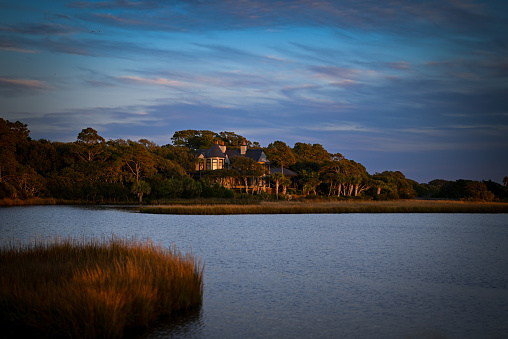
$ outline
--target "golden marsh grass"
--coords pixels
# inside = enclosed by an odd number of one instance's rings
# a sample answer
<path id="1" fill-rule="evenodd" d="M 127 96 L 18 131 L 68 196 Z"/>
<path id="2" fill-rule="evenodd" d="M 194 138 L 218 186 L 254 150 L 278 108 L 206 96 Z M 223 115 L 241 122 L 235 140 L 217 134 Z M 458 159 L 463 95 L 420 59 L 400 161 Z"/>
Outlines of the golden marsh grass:
<path id="1" fill-rule="evenodd" d="M 15 335 L 20 332 L 28 331 L 42 337 L 87 338 L 118 338 L 124 336 L 127 329 L 145 327 L 162 316 L 167 316 L 178 310 L 188 309 L 202 303 L 204 265 L 191 254 L 183 254 L 175 248 L 165 249 L 149 240 L 122 239 L 113 237 L 109 240 L 104 238 L 87 240 L 65 239 L 55 237 L 44 240 L 37 239 L 29 244 L 13 243 L 0 249 L 0 312 L 3 330 Z"/>
<path id="2" fill-rule="evenodd" d="M 457 201 L 425 200 L 395 200 L 391 201 L 354 201 L 308 202 L 304 201 L 294 202 L 263 202 L 257 205 L 179 205 L 144 207 L 140 208 L 140 212 L 145 213 L 178 214 L 210 215 L 235 214 L 304 214 L 327 213 L 508 213 L 508 203 L 488 203 Z"/>

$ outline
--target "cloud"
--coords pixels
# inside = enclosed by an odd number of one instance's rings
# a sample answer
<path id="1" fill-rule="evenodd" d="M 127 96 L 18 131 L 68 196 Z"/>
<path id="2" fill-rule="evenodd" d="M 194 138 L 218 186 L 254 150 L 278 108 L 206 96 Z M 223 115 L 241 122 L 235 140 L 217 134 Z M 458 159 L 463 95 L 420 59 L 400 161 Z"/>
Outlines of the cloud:
<path id="1" fill-rule="evenodd" d="M 30 79 L 19 79 L 7 77 L 0 77 L 0 92 L 4 95 L 14 95 L 23 93 L 32 92 L 32 93 L 52 89 L 53 87 L 47 83 L 43 81 L 36 80 Z"/>
<path id="2" fill-rule="evenodd" d="M 310 27 L 325 26 L 329 27 L 368 30 L 374 28 L 378 31 L 389 31 L 393 33 L 418 35 L 422 34 L 419 27 L 430 27 L 451 29 L 461 32 L 473 32 L 491 27 L 495 13 L 489 13 L 484 5 L 450 0 L 428 2 L 400 0 L 380 3 L 376 0 L 369 0 L 360 2 L 353 0 L 334 1 L 324 0 L 296 0 L 292 1 L 272 0 L 247 0 L 243 1 L 231 0 L 193 1 L 175 0 L 173 1 L 101 1 L 97 2 L 77 1 L 68 4 L 69 9 L 84 11 L 83 15 L 91 21 L 99 21 L 113 25 L 124 26 L 136 26 L 148 29 L 171 31 L 177 30 L 186 31 L 225 30 L 259 27 L 274 29 L 285 27 Z M 414 29 L 408 30 L 406 23 L 412 23 Z M 143 16 L 139 16 L 139 11 L 143 11 Z"/>
<path id="3" fill-rule="evenodd" d="M 400 61 L 396 62 L 387 62 L 386 65 L 390 68 L 396 69 L 399 70 L 408 70 L 412 68 L 410 62 L 403 61 Z"/>
<path id="4" fill-rule="evenodd" d="M 315 131 L 334 132 L 379 132 L 379 130 L 375 128 L 370 128 L 358 123 L 352 122 L 344 122 L 340 123 L 324 123 L 307 127 L 306 129 Z"/>
<path id="5" fill-rule="evenodd" d="M 116 78 L 119 80 L 133 83 L 137 83 L 149 85 L 160 86 L 179 87 L 184 85 L 182 82 L 174 80 L 170 80 L 165 78 L 155 78 L 157 79 L 149 78 L 144 78 L 137 76 L 121 76 Z"/>
<path id="6" fill-rule="evenodd" d="M 74 33 L 81 30 L 71 26 L 51 23 L 41 23 L 39 24 L 22 24 L 15 26 L 0 26 L 0 32 L 15 33 L 19 34 L 40 35 L 66 35 Z"/>
<path id="7" fill-rule="evenodd" d="M 310 70 L 316 73 L 316 76 L 331 78 L 355 78 L 359 76 L 362 72 L 362 70 L 351 68 L 346 67 L 330 66 L 315 66 L 310 68 Z"/>
<path id="8" fill-rule="evenodd" d="M 108 13 L 96 13 L 95 15 L 98 19 L 98 21 L 102 22 L 106 22 L 110 24 L 115 24 L 133 26 L 144 25 L 148 23 L 146 21 L 131 18 L 127 18 L 115 15 Z"/>
<path id="9" fill-rule="evenodd" d="M 27 53 L 31 54 L 36 53 L 40 53 L 40 51 L 32 49 L 24 48 L 12 43 L 0 42 L 0 50 L 8 51 L 12 52 L 23 53 Z"/>
<path id="10" fill-rule="evenodd" d="M 176 90 L 182 94 L 184 94 L 184 97 L 180 96 L 177 100 L 182 101 L 187 101 L 191 98 L 195 97 L 197 91 L 203 91 L 204 85 L 194 82 L 175 80 L 170 79 L 161 77 L 154 77 L 152 78 L 127 75 L 129 76 L 122 76 L 114 77 L 113 79 L 121 83 L 134 85 L 139 86 L 152 86 L 164 88 L 170 88 Z"/>
<path id="11" fill-rule="evenodd" d="M 100 1 L 96 2 L 84 1 L 75 1 L 68 4 L 67 6 L 71 8 L 90 9 L 130 9 L 137 10 L 150 9 L 154 9 L 160 7 L 163 1 L 137 1 L 119 0 L 114 1 Z"/>

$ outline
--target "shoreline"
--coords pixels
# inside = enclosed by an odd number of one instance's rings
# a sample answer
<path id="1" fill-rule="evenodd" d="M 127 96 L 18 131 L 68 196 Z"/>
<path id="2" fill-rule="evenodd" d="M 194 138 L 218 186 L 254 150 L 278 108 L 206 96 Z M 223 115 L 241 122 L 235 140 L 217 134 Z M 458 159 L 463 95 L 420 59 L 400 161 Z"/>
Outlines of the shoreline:
<path id="1" fill-rule="evenodd" d="M 27 200 L 0 200 L 0 207 L 47 205 L 106 206 L 135 209 L 141 213 L 190 215 L 217 215 L 240 214 L 320 214 L 361 213 L 508 213 L 508 202 L 489 202 L 446 200 L 428 200 L 420 199 L 375 201 L 371 200 L 309 201 L 304 200 L 296 201 L 265 201 L 257 202 L 208 200 L 180 201 L 170 202 L 166 204 L 152 204 L 142 205 L 115 203 L 95 203 L 83 201 L 70 201 L 38 198 Z"/>
<path id="2" fill-rule="evenodd" d="M 217 215 L 240 214 L 329 214 L 352 213 L 508 213 L 508 203 L 496 202 L 469 202 L 446 200 L 394 200 L 392 201 L 348 201 L 326 202 L 261 202 L 260 204 L 252 205 L 219 204 L 215 205 L 174 205 L 144 206 L 139 208 L 139 213 L 166 214 L 195 215 Z"/>

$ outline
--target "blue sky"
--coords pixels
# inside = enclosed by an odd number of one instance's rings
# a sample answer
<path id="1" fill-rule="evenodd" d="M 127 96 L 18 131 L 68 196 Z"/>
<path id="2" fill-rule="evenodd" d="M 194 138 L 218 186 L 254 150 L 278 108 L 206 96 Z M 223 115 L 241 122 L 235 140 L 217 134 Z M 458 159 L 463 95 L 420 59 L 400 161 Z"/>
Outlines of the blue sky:
<path id="1" fill-rule="evenodd" d="M 437 178 L 451 180 L 464 179 L 501 181 L 508 173 L 508 2 L 503 0 L 367 1 L 297 0 L 293 1 L 236 0 L 100 1 L 0 1 L 0 117 L 12 121 L 20 120 L 28 125 L 32 138 L 56 141 L 74 141 L 82 128 L 93 127 L 106 139 L 149 139 L 160 145 L 168 144 L 175 131 L 189 129 L 235 132 L 264 146 L 278 139 L 292 146 L 297 142 L 322 144 L 328 151 L 362 163 L 370 173 L 401 170 L 408 178 L 424 183 Z"/>

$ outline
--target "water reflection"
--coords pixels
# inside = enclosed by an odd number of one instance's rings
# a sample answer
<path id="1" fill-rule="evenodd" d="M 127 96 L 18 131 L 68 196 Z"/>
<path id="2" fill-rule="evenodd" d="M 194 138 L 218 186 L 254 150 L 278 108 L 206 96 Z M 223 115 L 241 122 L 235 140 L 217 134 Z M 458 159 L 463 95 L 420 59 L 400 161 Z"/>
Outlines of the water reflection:
<path id="1" fill-rule="evenodd" d="M 162 319 L 152 325 L 147 329 L 141 333 L 134 333 L 128 338 L 135 339 L 146 339 L 169 338 L 200 338 L 203 326 L 204 326 L 202 312 L 202 307 L 198 306 L 186 311 L 175 312 L 170 318 Z"/>
<path id="2" fill-rule="evenodd" d="M 117 209 L 62 206 L 0 208 L 0 245 L 11 238 L 25 240 L 35 235 L 84 236 L 111 236 L 149 238 L 165 247 L 175 245 L 183 251 L 190 249 L 205 262 L 203 307 L 158 324 L 142 334 L 140 338 L 296 338 L 428 338 L 444 336 L 450 338 L 508 338 L 508 220 L 505 215 L 447 214 L 384 214 L 188 216 L 129 213 Z"/>

